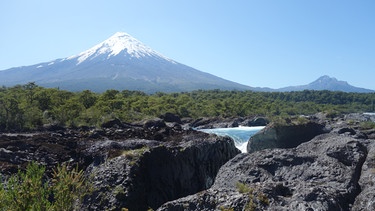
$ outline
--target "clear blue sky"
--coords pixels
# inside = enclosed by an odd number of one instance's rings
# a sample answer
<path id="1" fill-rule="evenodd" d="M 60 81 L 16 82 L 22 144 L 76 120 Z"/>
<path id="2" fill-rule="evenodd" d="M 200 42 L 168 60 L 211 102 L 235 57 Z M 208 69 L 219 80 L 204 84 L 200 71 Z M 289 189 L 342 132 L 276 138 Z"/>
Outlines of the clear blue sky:
<path id="1" fill-rule="evenodd" d="M 118 31 L 126 32 L 162 54 L 179 62 L 203 71 L 250 86 L 278 88 L 290 85 L 308 84 L 324 74 L 360 87 L 375 89 L 375 0 L 236 0 L 230 1 L 208 0 L 99 0 L 14 0 L 0 2 L 0 70 L 18 66 L 31 65 L 77 54 L 106 39 Z"/>

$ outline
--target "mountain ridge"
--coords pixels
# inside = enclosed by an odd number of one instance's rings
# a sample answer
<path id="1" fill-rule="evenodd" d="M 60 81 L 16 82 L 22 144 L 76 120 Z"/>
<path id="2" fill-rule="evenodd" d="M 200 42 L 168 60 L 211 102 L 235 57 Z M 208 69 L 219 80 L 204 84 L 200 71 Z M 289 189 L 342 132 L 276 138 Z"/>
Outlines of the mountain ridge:
<path id="1" fill-rule="evenodd" d="M 41 86 L 64 89 L 71 91 L 91 90 L 97 92 L 102 92 L 109 89 L 142 91 L 147 93 L 164 92 L 178 92 L 191 91 L 200 89 L 247 90 L 269 92 L 280 92 L 310 90 L 323 90 L 353 92 L 374 92 L 374 90 L 366 89 L 352 86 L 347 82 L 338 80 L 325 75 L 306 85 L 290 86 L 277 89 L 273 89 L 265 87 L 254 87 L 248 86 L 224 79 L 177 62 L 157 52 L 130 35 L 124 32 L 117 32 L 109 38 L 90 48 L 75 55 L 50 61 L 27 66 L 16 67 L 0 71 L 0 86 L 10 86 L 32 82 Z"/>
<path id="2" fill-rule="evenodd" d="M 277 89 L 276 90 L 284 92 L 289 91 L 293 91 L 314 90 L 325 90 L 334 91 L 353 92 L 366 93 L 375 92 L 374 90 L 357 87 L 351 85 L 346 81 L 341 81 L 335 78 L 336 77 L 331 77 L 327 75 L 325 75 L 320 77 L 314 81 L 306 85 L 290 86 Z"/>
<path id="3" fill-rule="evenodd" d="M 161 92 L 171 92 L 190 91 L 200 89 L 246 90 L 250 90 L 250 87 L 221 78 L 208 73 L 197 70 L 188 66 L 177 62 L 153 50 L 128 34 L 123 32 L 118 32 L 109 38 L 87 50 L 75 55 L 64 58 L 38 64 L 7 69 L 0 72 L 0 85 L 10 86 L 18 84 L 24 84 L 30 82 L 34 82 L 39 85 L 47 87 L 57 87 L 71 91 L 79 91 L 87 89 L 98 92 L 102 92 L 108 89 L 117 89 L 121 90 L 125 89 L 143 91 L 148 93 Z"/>

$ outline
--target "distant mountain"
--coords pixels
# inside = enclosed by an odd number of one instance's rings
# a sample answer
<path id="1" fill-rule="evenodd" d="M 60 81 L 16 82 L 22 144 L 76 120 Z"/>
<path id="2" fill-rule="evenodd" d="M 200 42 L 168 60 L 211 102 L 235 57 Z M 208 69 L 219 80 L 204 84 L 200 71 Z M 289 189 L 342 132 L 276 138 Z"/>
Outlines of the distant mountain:
<path id="1" fill-rule="evenodd" d="M 148 93 L 161 92 L 173 92 L 188 91 L 202 89 L 247 90 L 251 89 L 251 87 L 232 82 L 204 72 L 195 69 L 172 60 L 153 50 L 128 34 L 122 32 L 118 32 L 103 42 L 77 55 L 52 61 L 29 66 L 18 67 L 0 71 L 0 85 L 11 86 L 18 84 L 25 84 L 29 82 L 36 82 L 36 84 L 47 87 L 58 87 L 62 89 L 73 91 L 78 91 L 87 89 L 92 91 L 101 92 L 110 89 L 125 90 L 140 90 Z"/>
<path id="2" fill-rule="evenodd" d="M 364 93 L 375 92 L 374 90 L 356 87 L 349 84 L 348 82 L 344 81 L 340 81 L 333 77 L 328 77 L 330 76 L 325 75 L 310 83 L 306 85 L 295 86 L 291 86 L 283 88 L 278 89 L 275 91 L 282 91 L 280 92 L 291 91 L 314 90 L 325 90 L 334 91 L 353 92 Z"/>

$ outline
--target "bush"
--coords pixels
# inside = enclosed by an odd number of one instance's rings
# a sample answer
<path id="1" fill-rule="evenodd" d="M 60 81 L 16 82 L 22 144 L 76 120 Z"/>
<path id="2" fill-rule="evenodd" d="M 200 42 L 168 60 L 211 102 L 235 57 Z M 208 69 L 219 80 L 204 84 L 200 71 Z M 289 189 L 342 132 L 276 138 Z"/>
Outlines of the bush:
<path id="1" fill-rule="evenodd" d="M 246 183 L 237 182 L 236 185 L 237 189 L 239 192 L 240 193 L 252 193 L 253 191 L 254 190 L 245 184 Z"/>
<path id="2" fill-rule="evenodd" d="M 0 186 L 0 210 L 48 210 L 51 208 L 51 204 L 48 199 L 51 192 L 50 191 L 46 182 L 43 182 L 43 177 L 45 169 L 44 167 L 40 167 L 34 162 L 28 165 L 26 172 L 19 171 L 17 174 L 12 176 Z"/>
<path id="3" fill-rule="evenodd" d="M 88 193 L 90 189 L 83 176 L 83 171 L 78 171 L 78 169 L 74 169 L 69 171 L 67 165 L 58 166 L 56 170 L 54 170 L 52 182 L 44 178 L 45 167 L 41 166 L 34 162 L 31 162 L 24 173 L 20 171 L 3 182 L 0 186 L 0 210 L 74 210 L 75 202 L 80 200 L 84 195 Z"/>

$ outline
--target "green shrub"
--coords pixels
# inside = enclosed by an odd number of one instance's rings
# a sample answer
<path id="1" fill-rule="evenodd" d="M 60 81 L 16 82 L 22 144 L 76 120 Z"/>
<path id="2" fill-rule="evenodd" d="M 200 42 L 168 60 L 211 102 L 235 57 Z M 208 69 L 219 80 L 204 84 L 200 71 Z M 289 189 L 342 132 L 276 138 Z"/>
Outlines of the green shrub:
<path id="1" fill-rule="evenodd" d="M 32 162 L 27 167 L 26 171 L 24 172 L 19 171 L 17 174 L 12 176 L 0 186 L 0 195 L 2 196 L 0 199 L 0 210 L 50 210 L 52 204 L 48 201 L 48 197 L 51 193 L 46 182 L 43 182 L 43 178 L 45 167 L 39 167 L 36 163 Z"/>
<path id="2" fill-rule="evenodd" d="M 270 204 L 270 201 L 266 195 L 258 190 L 258 189 L 250 187 L 247 185 L 241 182 L 237 182 L 236 185 L 237 190 L 242 194 L 244 194 L 248 196 L 248 201 L 245 205 L 244 210 L 247 211 L 253 211 L 257 210 L 262 207 L 267 206 Z"/>
<path id="3" fill-rule="evenodd" d="M 11 176 L 0 185 L 0 210 L 73 210 L 75 202 L 80 200 L 84 195 L 88 193 L 90 189 L 83 176 L 83 171 L 78 171 L 78 169 L 68 170 L 67 165 L 58 166 L 56 170 L 54 170 L 52 181 L 46 180 L 44 176 L 45 171 L 45 167 L 41 166 L 34 162 L 31 162 L 27 167 L 25 172 L 20 171 L 16 174 Z"/>
<path id="4" fill-rule="evenodd" d="M 236 183 L 237 190 L 241 193 L 251 193 L 253 191 L 250 187 L 243 183 L 239 182 Z"/>
<path id="5" fill-rule="evenodd" d="M 69 171 L 67 165 L 57 166 L 57 169 L 53 171 L 52 187 L 51 188 L 54 197 L 54 201 L 53 206 L 54 210 L 73 210 L 75 201 L 80 201 L 84 195 L 90 192 L 90 188 L 84 177 L 82 169 L 80 172 L 77 168 Z"/>
<path id="6" fill-rule="evenodd" d="M 259 203 L 260 201 L 263 205 L 267 205 L 267 207 L 270 203 L 269 199 L 268 198 L 265 194 L 261 193 L 259 193 L 258 196 Z"/>
<path id="7" fill-rule="evenodd" d="M 375 129 L 375 122 L 369 121 L 364 121 L 366 122 L 361 122 L 360 125 L 361 128 L 366 130 L 369 129 Z"/>
<path id="8" fill-rule="evenodd" d="M 133 160 L 137 159 L 144 153 L 150 149 L 146 146 L 143 147 L 138 149 L 135 149 L 125 150 L 122 152 L 122 156 L 123 155 L 127 158 L 131 160 Z"/>
<path id="9" fill-rule="evenodd" d="M 222 207 L 223 206 L 219 207 L 219 210 L 222 211 L 234 211 L 234 208 L 230 208 Z"/>

